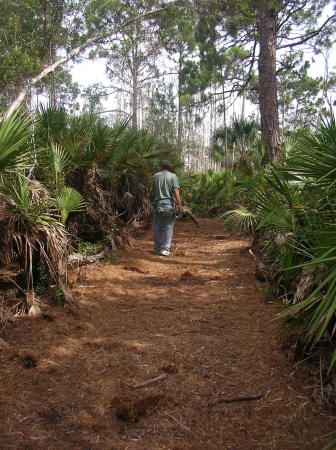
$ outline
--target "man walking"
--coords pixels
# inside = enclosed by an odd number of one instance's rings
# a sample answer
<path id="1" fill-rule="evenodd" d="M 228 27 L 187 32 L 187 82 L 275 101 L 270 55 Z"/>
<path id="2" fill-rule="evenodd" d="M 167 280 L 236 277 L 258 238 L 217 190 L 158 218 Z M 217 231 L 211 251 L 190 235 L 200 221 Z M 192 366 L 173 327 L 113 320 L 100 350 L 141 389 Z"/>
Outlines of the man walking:
<path id="1" fill-rule="evenodd" d="M 176 174 L 171 172 L 171 163 L 165 159 L 160 162 L 160 171 L 154 175 L 154 215 L 153 220 L 154 242 L 154 252 L 166 256 L 170 255 L 170 250 L 175 220 L 175 204 L 176 202 L 180 214 L 183 214 L 183 210 L 180 197 L 179 188 L 179 183 Z"/>

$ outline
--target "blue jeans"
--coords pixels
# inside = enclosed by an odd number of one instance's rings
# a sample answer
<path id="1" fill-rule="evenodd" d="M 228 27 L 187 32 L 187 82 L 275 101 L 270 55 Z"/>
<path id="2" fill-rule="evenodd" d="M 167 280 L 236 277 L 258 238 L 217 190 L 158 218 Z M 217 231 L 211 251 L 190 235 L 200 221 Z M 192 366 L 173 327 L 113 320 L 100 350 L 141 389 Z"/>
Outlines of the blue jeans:
<path id="1" fill-rule="evenodd" d="M 158 252 L 164 250 L 170 251 L 171 243 L 172 239 L 175 220 L 176 219 L 174 214 L 158 213 L 154 211 L 153 220 L 154 242 L 154 251 Z M 169 209 L 166 210 L 169 212 Z"/>

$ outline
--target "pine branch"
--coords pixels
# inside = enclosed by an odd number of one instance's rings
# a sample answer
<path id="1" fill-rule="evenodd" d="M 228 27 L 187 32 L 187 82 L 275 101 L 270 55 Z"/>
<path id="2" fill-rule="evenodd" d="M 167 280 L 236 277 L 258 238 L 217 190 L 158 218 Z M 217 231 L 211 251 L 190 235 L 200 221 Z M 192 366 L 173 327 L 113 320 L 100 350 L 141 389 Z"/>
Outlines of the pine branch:
<path id="1" fill-rule="evenodd" d="M 306 34 L 306 35 L 301 38 L 299 39 L 301 40 L 291 43 L 285 44 L 281 46 L 277 47 L 277 50 L 288 48 L 290 48 L 301 45 L 313 38 L 317 36 L 326 26 L 330 21 L 335 21 L 336 17 L 336 13 L 335 15 L 330 16 L 318 29 Z"/>
<path id="2" fill-rule="evenodd" d="M 277 26 L 277 30 L 280 30 L 285 23 L 289 21 L 292 16 L 300 11 L 304 10 L 308 2 L 308 0 L 307 0 L 299 7 L 295 9 L 296 5 L 295 6 L 295 2 L 292 7 L 288 12 L 284 18 L 279 22 Z M 286 8 L 283 9 L 286 10 Z M 288 1 L 287 4 L 289 3 Z"/>
<path id="3" fill-rule="evenodd" d="M 243 92 L 247 86 L 251 79 L 252 72 L 255 60 L 256 53 L 257 41 L 255 41 L 254 44 L 252 52 L 252 57 L 247 78 L 240 90 L 238 94 L 239 97 Z"/>

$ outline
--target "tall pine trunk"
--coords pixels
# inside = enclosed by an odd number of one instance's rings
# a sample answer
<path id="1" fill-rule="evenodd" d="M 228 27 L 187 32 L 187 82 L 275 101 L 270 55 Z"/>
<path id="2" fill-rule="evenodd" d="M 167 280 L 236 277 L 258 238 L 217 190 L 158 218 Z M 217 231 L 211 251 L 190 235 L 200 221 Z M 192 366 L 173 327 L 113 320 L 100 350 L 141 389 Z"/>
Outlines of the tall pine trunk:
<path id="1" fill-rule="evenodd" d="M 224 115 L 223 120 L 224 118 L 224 124 L 223 124 L 225 132 L 225 138 L 224 142 L 225 150 L 225 169 L 228 170 L 229 168 L 228 146 L 228 138 L 227 121 L 227 117 L 225 91 L 225 81 L 222 72 L 222 81 L 223 101 L 223 109 Z"/>
<path id="2" fill-rule="evenodd" d="M 138 98 L 139 94 L 138 77 L 138 58 L 137 47 L 132 49 L 132 101 L 131 99 L 132 107 L 132 127 L 136 129 L 138 126 Z"/>
<path id="3" fill-rule="evenodd" d="M 182 46 L 180 46 L 179 53 L 179 57 L 178 78 L 178 115 L 177 122 L 178 120 L 177 139 L 177 145 L 180 152 L 183 157 L 184 155 L 182 143 L 183 123 L 182 99 L 182 73 L 181 75 L 183 64 L 183 50 Z"/>
<path id="4" fill-rule="evenodd" d="M 265 147 L 265 152 L 263 162 L 265 164 L 278 161 L 281 155 L 281 151 L 278 112 L 277 88 L 276 69 L 276 36 L 277 12 L 271 6 L 269 0 L 260 0 L 259 23 L 260 43 L 259 68 L 259 97 L 261 124 L 261 132 Z"/>
<path id="5" fill-rule="evenodd" d="M 137 73 L 135 68 L 133 68 L 133 73 L 132 100 L 132 127 L 136 129 L 138 125 L 138 88 Z"/>

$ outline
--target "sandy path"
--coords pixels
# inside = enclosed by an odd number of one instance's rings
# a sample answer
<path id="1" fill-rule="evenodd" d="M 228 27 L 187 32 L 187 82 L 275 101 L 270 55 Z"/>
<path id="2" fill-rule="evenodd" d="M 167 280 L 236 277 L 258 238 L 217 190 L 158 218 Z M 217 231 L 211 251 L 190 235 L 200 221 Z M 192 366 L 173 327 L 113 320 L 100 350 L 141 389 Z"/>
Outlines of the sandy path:
<path id="1" fill-rule="evenodd" d="M 134 241 L 132 248 L 121 255 L 116 263 L 99 264 L 83 270 L 75 286 L 81 305 L 79 314 L 67 314 L 58 308 L 51 309 L 49 320 L 26 321 L 17 329 L 9 331 L 10 350 L 0 352 L 0 417 L 1 449 L 273 449 L 320 449 L 328 439 L 319 437 L 336 429 L 335 416 L 314 401 L 315 380 L 309 376 L 309 366 L 289 362 L 281 350 L 279 324 L 271 320 L 275 312 L 275 306 L 269 303 L 262 293 L 263 285 L 255 279 L 253 259 L 247 250 L 248 241 L 236 235 L 226 235 L 224 240 L 219 224 L 214 221 L 202 221 L 202 231 L 196 234 L 191 224 L 178 224 L 176 232 L 177 251 L 174 257 L 164 258 L 151 253 L 151 232 Z M 167 378 L 147 387 L 133 389 L 132 385 L 157 377 L 164 373 Z"/>

